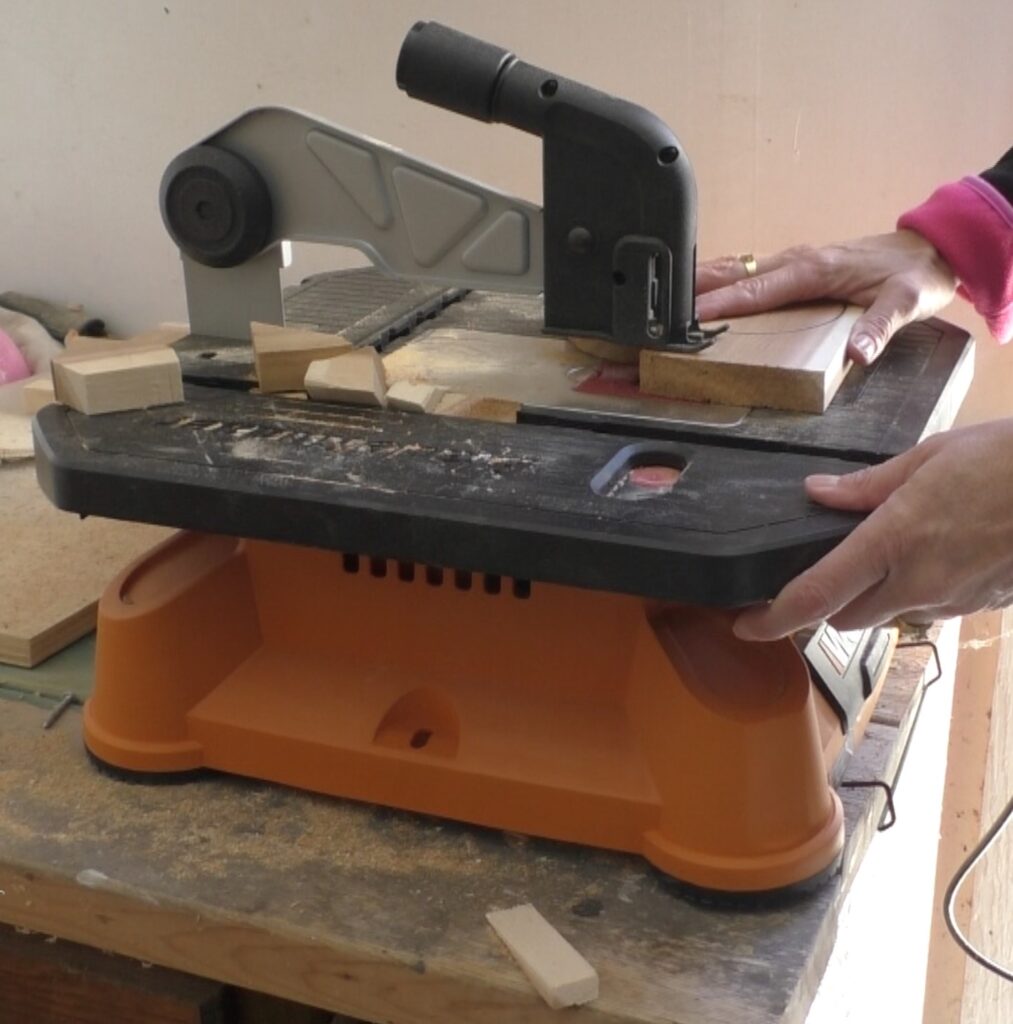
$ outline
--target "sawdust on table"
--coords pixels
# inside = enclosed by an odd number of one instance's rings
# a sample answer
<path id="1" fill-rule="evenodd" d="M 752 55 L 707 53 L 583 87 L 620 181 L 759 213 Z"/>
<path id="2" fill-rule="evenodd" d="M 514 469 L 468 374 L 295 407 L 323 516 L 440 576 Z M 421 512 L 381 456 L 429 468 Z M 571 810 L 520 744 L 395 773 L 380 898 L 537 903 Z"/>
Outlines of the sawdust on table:
<path id="1" fill-rule="evenodd" d="M 191 782 L 135 784 L 108 776 L 89 763 L 78 735 L 80 716 L 69 712 L 54 730 L 29 729 L 8 733 L 0 747 L 0 835 L 38 843 L 97 848 L 122 845 L 144 851 L 146 861 L 180 882 L 196 876 L 228 877 L 238 860 L 250 859 L 283 873 L 324 857 L 336 868 L 365 868 L 395 876 L 415 874 L 420 868 L 464 874 L 481 871 L 469 836 L 448 833 L 441 841 L 439 824 L 434 825 L 434 840 L 421 848 L 411 840 L 418 832 L 417 816 L 385 811 L 382 830 L 376 827 L 377 810 L 370 805 L 300 792 L 279 785 L 206 774 Z M 34 714 L 41 722 L 44 712 L 12 704 L 1 711 Z"/>

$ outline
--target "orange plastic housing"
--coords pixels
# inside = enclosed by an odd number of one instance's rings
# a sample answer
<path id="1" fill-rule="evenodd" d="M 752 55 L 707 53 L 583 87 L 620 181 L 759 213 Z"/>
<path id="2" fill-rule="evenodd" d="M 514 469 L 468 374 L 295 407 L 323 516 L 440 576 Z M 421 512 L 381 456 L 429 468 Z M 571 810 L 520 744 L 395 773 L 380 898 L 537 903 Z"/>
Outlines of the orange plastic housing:
<path id="1" fill-rule="evenodd" d="M 111 583 L 100 603 L 96 687 L 85 709 L 85 741 L 94 756 L 120 769 L 170 773 L 204 766 L 322 792 L 546 837 L 641 853 L 659 869 L 693 885 L 729 891 L 773 890 L 814 876 L 833 864 L 843 845 L 843 808 L 828 782 L 825 750 L 833 730 L 820 725 L 807 668 L 793 643 L 745 644 L 732 636 L 729 612 L 654 604 L 633 597 L 439 570 L 278 544 L 181 532 L 135 563 Z"/>

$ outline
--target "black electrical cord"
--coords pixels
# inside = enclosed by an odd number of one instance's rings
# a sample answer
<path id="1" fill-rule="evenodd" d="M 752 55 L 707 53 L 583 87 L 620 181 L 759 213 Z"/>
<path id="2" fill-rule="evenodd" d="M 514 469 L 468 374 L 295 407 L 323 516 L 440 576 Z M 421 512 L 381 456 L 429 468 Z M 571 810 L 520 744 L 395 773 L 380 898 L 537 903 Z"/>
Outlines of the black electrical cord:
<path id="1" fill-rule="evenodd" d="M 960 930 L 956 922 L 954 908 L 958 891 L 972 870 L 1003 830 L 1013 815 L 1013 798 L 1011 798 L 999 816 L 962 864 L 953 877 L 945 893 L 943 904 L 945 922 L 953 938 L 968 956 L 979 964 L 1007 981 L 1013 981 L 1013 971 L 998 964 L 974 947 Z"/>

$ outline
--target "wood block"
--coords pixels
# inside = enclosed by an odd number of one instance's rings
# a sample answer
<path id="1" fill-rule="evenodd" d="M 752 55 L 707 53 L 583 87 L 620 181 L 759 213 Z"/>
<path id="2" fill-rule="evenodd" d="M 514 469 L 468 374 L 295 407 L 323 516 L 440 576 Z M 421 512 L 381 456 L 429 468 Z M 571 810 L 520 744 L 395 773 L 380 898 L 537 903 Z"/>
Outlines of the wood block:
<path id="1" fill-rule="evenodd" d="M 33 415 L 46 405 L 55 402 L 55 395 L 51 375 L 39 375 L 26 382 L 22 389 L 23 407 L 26 414 Z"/>
<path id="2" fill-rule="evenodd" d="M 250 328 L 260 392 L 267 393 L 302 390 L 307 372 L 311 364 L 352 350 L 350 342 L 340 334 L 327 334 L 306 329 L 253 322 Z"/>
<path id="3" fill-rule="evenodd" d="M 731 321 L 729 329 L 708 348 L 694 354 L 676 354 L 643 348 L 640 358 L 640 391 L 675 399 L 822 413 L 830 403 L 851 365 L 846 355 L 847 340 L 860 309 L 839 303 L 823 303 L 790 308 Z"/>
<path id="4" fill-rule="evenodd" d="M 116 1021 L 144 1021 L 148 1024 L 208 1024 L 226 1021 L 229 999 L 224 985 L 63 941 L 48 941 L 44 935 L 18 935 L 10 928 L 0 926 L 0 1024 L 31 1021 L 35 1024 L 105 1024 Z"/>
<path id="5" fill-rule="evenodd" d="M 382 359 L 373 348 L 365 347 L 326 359 L 317 360 L 311 363 L 305 373 L 304 387 L 311 399 L 381 407 L 386 406 L 386 385 Z"/>
<path id="6" fill-rule="evenodd" d="M 529 903 L 506 910 L 487 913 L 487 920 L 538 992 L 553 1009 L 584 1004 L 598 997 L 599 981 L 596 971 Z"/>
<path id="7" fill-rule="evenodd" d="M 390 408 L 408 411 L 421 412 L 431 412 L 436 408 L 444 393 L 443 389 L 429 384 L 406 381 L 398 381 L 387 390 L 387 401 Z"/>
<path id="8" fill-rule="evenodd" d="M 179 402 L 184 400 L 181 367 L 175 351 L 163 346 L 132 346 L 129 350 L 125 349 L 103 354 L 89 353 L 61 355 L 52 360 L 51 368 L 56 400 L 88 415 L 145 408 Z"/>

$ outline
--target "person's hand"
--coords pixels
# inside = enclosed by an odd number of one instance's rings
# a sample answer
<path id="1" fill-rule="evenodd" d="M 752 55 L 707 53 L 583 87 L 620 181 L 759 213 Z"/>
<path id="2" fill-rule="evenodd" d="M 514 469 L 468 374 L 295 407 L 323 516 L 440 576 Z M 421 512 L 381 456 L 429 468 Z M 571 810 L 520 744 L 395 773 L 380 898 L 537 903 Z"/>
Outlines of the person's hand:
<path id="1" fill-rule="evenodd" d="M 805 482 L 809 497 L 828 507 L 872 512 L 846 539 L 816 564 L 787 584 L 771 603 L 746 610 L 737 617 L 733 631 L 744 640 L 773 640 L 828 619 L 834 627 L 846 630 L 882 624 L 901 614 L 917 613 L 919 619 L 949 617 L 1013 603 L 1013 418 L 935 435 L 909 451 L 878 466 L 843 476 L 811 476 Z"/>
<path id="2" fill-rule="evenodd" d="M 931 316 L 947 305 L 955 295 L 956 281 L 952 270 L 931 244 L 915 232 L 906 230 L 821 247 L 799 246 L 756 261 L 756 273 L 749 276 L 742 258 L 728 257 L 700 264 L 696 274 L 697 316 L 702 322 L 757 313 L 793 303 L 828 298 L 847 301 L 866 307 L 866 311 L 856 322 L 849 337 L 848 354 L 861 365 L 868 365 L 879 356 L 895 332 L 908 323 Z"/>

